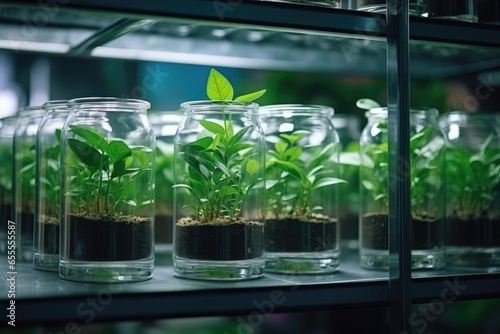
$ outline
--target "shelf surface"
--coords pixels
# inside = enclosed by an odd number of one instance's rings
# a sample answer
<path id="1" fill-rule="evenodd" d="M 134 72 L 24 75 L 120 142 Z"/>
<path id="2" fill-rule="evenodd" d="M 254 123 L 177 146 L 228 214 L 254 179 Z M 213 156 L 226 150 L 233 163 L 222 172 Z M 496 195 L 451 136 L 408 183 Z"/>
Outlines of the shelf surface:
<path id="1" fill-rule="evenodd" d="M 31 324 L 74 321 L 85 322 L 92 313 L 97 321 L 171 318 L 176 317 L 239 314 L 249 314 L 272 308 L 274 312 L 377 305 L 388 305 L 388 272 L 367 270 L 359 268 L 357 251 L 345 249 L 343 253 L 339 271 L 333 274 L 323 275 L 283 275 L 267 273 L 260 279 L 236 282 L 220 282 L 189 280 L 174 277 L 172 266 L 165 260 L 158 261 L 153 279 L 144 282 L 117 284 L 102 284 L 73 282 L 60 279 L 57 273 L 34 270 L 30 263 L 18 263 L 16 278 L 16 320 L 21 324 Z M 426 302 L 441 298 L 443 293 L 449 298 L 460 300 L 480 298 L 500 298 L 500 273 L 474 272 L 455 269 L 446 269 L 438 271 L 416 271 L 413 276 L 412 293 L 414 302 Z M 7 267 L 3 259 L 1 287 L 2 291 L 7 291 Z M 7 294 L 3 293 L 0 300 L 3 305 L 8 303 Z M 99 312 L 90 312 L 90 308 L 94 301 Z"/>

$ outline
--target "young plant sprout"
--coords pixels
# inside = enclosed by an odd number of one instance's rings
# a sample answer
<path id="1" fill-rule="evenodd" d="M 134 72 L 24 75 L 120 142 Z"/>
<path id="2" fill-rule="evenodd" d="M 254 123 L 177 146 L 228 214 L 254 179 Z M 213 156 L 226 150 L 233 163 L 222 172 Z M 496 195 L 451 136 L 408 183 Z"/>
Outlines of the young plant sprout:
<path id="1" fill-rule="evenodd" d="M 244 127 L 235 132 L 233 127 L 231 114 L 225 115 L 222 108 L 223 118 L 222 124 L 207 120 L 200 120 L 199 124 L 206 130 L 207 135 L 193 142 L 179 145 L 179 155 L 188 163 L 188 175 L 183 184 L 176 184 L 174 187 L 187 189 L 196 200 L 194 211 L 196 212 L 196 220 L 204 223 L 218 221 L 234 221 L 240 218 L 247 194 L 260 181 L 256 172 L 261 166 L 255 158 L 256 153 L 252 149 L 255 144 L 242 140 L 251 126 Z M 232 101 L 234 92 L 232 85 L 224 76 L 213 68 L 210 72 L 207 84 L 207 94 L 210 99 L 224 105 L 225 101 Z M 233 101 L 250 102 L 265 94 L 265 89 L 237 97 Z"/>
<path id="2" fill-rule="evenodd" d="M 77 186 L 71 189 L 71 197 L 77 201 L 76 205 L 82 213 L 95 216 L 121 214 L 124 206 L 136 208 L 153 203 L 154 199 L 146 195 L 139 197 L 135 191 L 135 178 L 139 173 L 152 173 L 152 149 L 142 146 L 130 148 L 123 140 L 114 140 L 108 141 L 99 134 L 94 129 L 77 125 L 70 125 L 70 130 L 82 139 L 67 138 L 68 146 L 80 162 L 75 168 L 77 177 L 73 182 Z"/>

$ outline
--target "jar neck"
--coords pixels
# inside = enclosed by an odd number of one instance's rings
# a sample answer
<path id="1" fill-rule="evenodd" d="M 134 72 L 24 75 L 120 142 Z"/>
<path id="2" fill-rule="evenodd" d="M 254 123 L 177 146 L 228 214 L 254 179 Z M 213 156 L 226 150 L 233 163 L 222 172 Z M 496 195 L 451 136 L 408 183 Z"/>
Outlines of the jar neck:
<path id="1" fill-rule="evenodd" d="M 273 105 L 263 106 L 259 108 L 259 115 L 262 117 L 281 117 L 306 116 L 310 116 L 312 115 L 322 117 L 320 116 L 331 118 L 334 113 L 334 109 L 330 107 L 321 105 L 292 104 L 283 104 L 279 105 Z"/>
<path id="2" fill-rule="evenodd" d="M 194 114 L 222 114 L 226 113 L 235 114 L 246 114 L 257 115 L 258 104 L 253 102 L 225 101 L 209 100 L 203 100 L 199 101 L 191 101 L 183 103 L 180 105 L 182 109 L 185 113 Z"/>

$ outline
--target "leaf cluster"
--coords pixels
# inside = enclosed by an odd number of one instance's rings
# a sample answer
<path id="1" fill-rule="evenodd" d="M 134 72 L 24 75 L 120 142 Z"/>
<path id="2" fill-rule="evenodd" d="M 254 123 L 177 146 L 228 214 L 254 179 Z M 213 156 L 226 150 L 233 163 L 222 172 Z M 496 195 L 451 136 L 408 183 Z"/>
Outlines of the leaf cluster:
<path id="1" fill-rule="evenodd" d="M 487 216 L 489 212 L 500 195 L 500 147 L 492 145 L 494 134 L 490 134 L 481 146 L 478 152 L 472 152 L 463 148 L 453 147 L 449 145 L 446 152 L 446 177 L 448 186 L 447 197 L 448 204 L 451 208 L 451 213 L 464 218 Z"/>
<path id="2" fill-rule="evenodd" d="M 269 207 L 269 211 L 275 218 L 294 217 L 308 218 L 315 212 L 323 210 L 322 206 L 314 206 L 313 195 L 318 189 L 346 182 L 341 179 L 332 176 L 333 172 L 330 159 L 334 151 L 334 142 L 322 147 L 309 147 L 308 149 L 313 152 L 312 156 L 305 154 L 304 149 L 300 144 L 300 139 L 310 134 L 310 131 L 299 130 L 291 133 L 283 133 L 279 135 L 279 140 L 274 144 L 274 148 L 269 150 L 266 165 L 266 179 L 267 203 Z"/>
<path id="3" fill-rule="evenodd" d="M 206 120 L 200 120 L 199 124 L 205 129 L 208 134 L 192 142 L 185 144 L 179 144 L 178 153 L 187 164 L 187 174 L 183 182 L 172 187 L 186 189 L 194 199 L 194 204 L 190 205 L 196 214 L 196 219 L 203 223 L 221 221 L 228 217 L 230 221 L 235 221 L 241 217 L 244 204 L 250 192 L 261 180 L 259 171 L 261 167 L 256 157 L 255 144 L 243 140 L 250 127 L 244 127 L 235 131 L 231 114 L 222 109 L 222 123 Z M 222 103 L 233 100 L 234 90 L 229 81 L 220 73 L 213 68 L 208 77 L 206 91 L 209 99 Z M 233 101 L 249 102 L 258 98 L 264 94 L 266 90 L 261 90 L 254 93 L 246 94 L 238 97 Z"/>
<path id="4" fill-rule="evenodd" d="M 152 161 L 155 155 L 150 148 L 139 146 L 131 148 L 123 140 L 113 140 L 109 141 L 104 138 L 94 129 L 76 125 L 69 125 L 71 132 L 82 139 L 71 138 L 67 139 L 68 146 L 76 159 L 72 165 L 73 171 L 69 195 L 75 205 L 84 213 L 94 215 L 113 215 L 126 205 L 136 209 L 142 206 L 154 203 L 154 199 L 147 192 L 138 198 L 136 196 L 136 181 L 139 175 L 152 172 Z"/>
<path id="5" fill-rule="evenodd" d="M 45 206 L 46 214 L 57 217 L 59 216 L 60 200 L 60 157 L 61 149 L 60 145 L 62 129 L 56 129 L 54 133 L 55 145 L 47 148 L 41 153 L 43 158 L 38 161 L 42 164 L 37 168 L 43 169 L 43 173 L 40 173 L 39 181 L 41 186 L 43 186 L 43 190 L 40 194 L 42 201 L 47 204 L 50 203 L 50 205 Z"/>

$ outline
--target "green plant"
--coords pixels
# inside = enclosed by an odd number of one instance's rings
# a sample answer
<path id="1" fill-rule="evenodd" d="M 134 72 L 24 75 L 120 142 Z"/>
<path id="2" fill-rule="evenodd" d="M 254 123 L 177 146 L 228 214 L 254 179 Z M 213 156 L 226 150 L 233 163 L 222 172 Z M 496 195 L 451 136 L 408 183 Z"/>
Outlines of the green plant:
<path id="1" fill-rule="evenodd" d="M 419 127 L 417 132 L 412 131 L 409 145 L 410 159 L 408 163 L 403 162 L 407 167 L 408 175 L 391 175 L 389 169 L 388 125 L 386 117 L 377 121 L 373 130 L 378 133 L 378 142 L 362 146 L 360 166 L 361 170 L 362 185 L 371 195 L 375 211 L 387 212 L 389 205 L 389 183 L 399 177 L 409 177 L 411 188 L 411 201 L 412 215 L 421 217 L 438 215 L 438 212 L 430 212 L 431 203 L 443 200 L 435 195 L 442 192 L 434 190 L 442 187 L 442 169 L 444 141 L 433 127 Z M 361 99 L 357 105 L 361 108 L 376 108 L 378 104 L 367 99 Z M 355 159 L 347 163 L 356 164 Z M 438 204 L 433 206 L 437 208 Z"/>
<path id="2" fill-rule="evenodd" d="M 130 147 L 122 140 L 106 140 L 95 129 L 76 125 L 69 125 L 70 132 L 83 139 L 67 138 L 68 146 L 76 159 L 69 159 L 70 165 L 75 171 L 71 174 L 75 176 L 71 181 L 69 197 L 81 213 L 100 216 L 110 216 L 123 211 L 124 206 L 130 207 L 133 211 L 145 205 L 154 203 L 154 199 L 146 195 L 141 195 L 136 189 L 136 180 L 141 176 L 148 178 L 152 171 L 152 163 L 154 156 L 152 149 L 142 146 Z"/>
<path id="3" fill-rule="evenodd" d="M 44 214 L 55 217 L 59 217 L 60 199 L 60 151 L 60 142 L 62 133 L 61 129 L 56 129 L 54 134 L 56 145 L 47 148 L 42 152 L 43 158 L 41 159 L 44 163 L 44 165 L 37 168 L 44 169 L 39 179 L 40 186 L 43 186 L 43 191 L 39 194 L 44 197 L 41 198 L 46 205 L 44 207 L 45 211 Z"/>
<path id="4" fill-rule="evenodd" d="M 258 171 L 261 167 L 259 163 L 255 158 L 254 143 L 242 141 L 250 127 L 246 126 L 235 132 L 233 127 L 232 116 L 222 108 L 222 124 L 206 120 L 199 120 L 199 124 L 204 128 L 205 132 L 202 137 L 193 142 L 180 145 L 178 153 L 188 165 L 187 174 L 184 183 L 175 184 L 174 188 L 186 188 L 195 200 L 193 207 L 197 220 L 203 223 L 230 221 L 234 221 L 240 218 L 245 201 L 249 193 L 261 180 Z M 233 99 L 234 90 L 231 83 L 221 74 L 212 68 L 209 75 L 207 83 L 207 94 L 210 99 L 223 106 Z M 265 90 L 255 92 L 237 97 L 234 101 L 245 102 L 253 101 L 264 94 Z"/>
<path id="5" fill-rule="evenodd" d="M 449 147 L 446 152 L 446 160 L 447 166 L 446 170 L 448 186 L 447 201 L 452 213 L 462 219 L 477 218 L 484 216 L 488 217 L 491 213 L 495 201 L 498 198 L 500 190 L 500 148 L 491 145 L 495 135 L 490 134 L 480 147 L 479 152 L 471 152 L 463 148 Z"/>
<path id="6" fill-rule="evenodd" d="M 305 153 L 303 148 L 300 144 L 300 139 L 310 134 L 310 131 L 299 130 L 288 134 L 284 133 L 279 135 L 279 139 L 268 152 L 269 157 L 266 164 L 266 178 L 267 200 L 269 211 L 275 218 L 296 217 L 311 217 L 314 212 L 323 210 L 322 206 L 314 206 L 314 192 L 321 188 L 345 182 L 341 179 L 332 177 L 333 169 L 331 158 L 334 151 L 335 144 L 331 143 L 323 147 L 307 147 L 312 152 L 312 156 Z"/>
<path id="7" fill-rule="evenodd" d="M 23 203 L 24 207 L 20 208 L 21 211 L 34 212 L 35 186 L 35 179 L 36 173 L 35 169 L 36 163 L 35 161 L 36 157 L 36 146 L 30 144 L 22 143 L 17 147 L 18 151 L 18 155 L 16 158 L 18 162 L 16 168 L 20 168 L 18 171 L 20 185 L 21 189 L 21 203 Z"/>

